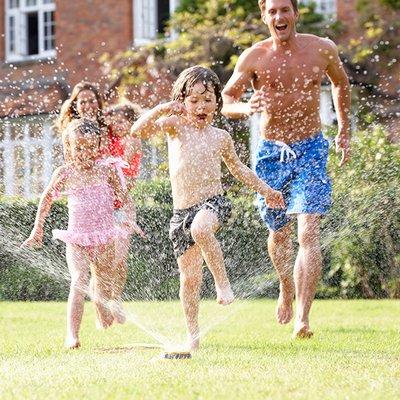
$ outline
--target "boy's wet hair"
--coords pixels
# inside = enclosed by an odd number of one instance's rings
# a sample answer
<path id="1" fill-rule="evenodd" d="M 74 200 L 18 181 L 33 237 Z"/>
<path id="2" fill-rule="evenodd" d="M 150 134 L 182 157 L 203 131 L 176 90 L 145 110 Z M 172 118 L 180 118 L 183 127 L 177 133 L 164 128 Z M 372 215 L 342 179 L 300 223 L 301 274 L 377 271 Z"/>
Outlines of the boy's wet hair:
<path id="1" fill-rule="evenodd" d="M 121 114 L 125 117 L 128 122 L 132 124 L 137 121 L 140 116 L 142 112 L 141 108 L 136 104 L 132 103 L 124 103 L 122 104 L 117 104 L 109 106 L 104 112 L 104 115 L 110 117 L 116 114 Z"/>
<path id="2" fill-rule="evenodd" d="M 259 0 L 258 2 L 260 10 L 261 8 L 262 16 L 265 12 L 265 10 L 266 0 Z M 298 9 L 298 0 L 290 0 L 295 13 L 298 14 L 299 10 Z"/>
<path id="3" fill-rule="evenodd" d="M 190 93 L 194 85 L 200 82 L 204 84 L 206 90 L 209 90 L 209 86 L 210 84 L 213 88 L 217 103 L 217 111 L 220 112 L 222 107 L 221 84 L 219 79 L 217 75 L 210 69 L 199 66 L 194 66 L 184 70 L 178 77 L 176 81 L 173 86 L 172 93 L 172 100 L 177 101 L 183 101 Z"/>

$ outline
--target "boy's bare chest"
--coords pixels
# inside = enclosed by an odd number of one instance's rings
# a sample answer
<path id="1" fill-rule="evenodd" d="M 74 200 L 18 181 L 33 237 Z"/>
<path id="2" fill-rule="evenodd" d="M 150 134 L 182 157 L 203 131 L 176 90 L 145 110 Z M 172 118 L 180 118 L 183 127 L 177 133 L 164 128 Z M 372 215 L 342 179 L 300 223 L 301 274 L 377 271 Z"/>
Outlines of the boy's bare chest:
<path id="1" fill-rule="evenodd" d="M 174 157 L 187 166 L 194 166 L 204 168 L 208 168 L 212 164 L 221 162 L 220 143 L 214 138 L 206 136 L 200 138 L 189 135 L 183 135 L 183 136 L 172 139 L 169 146 L 170 156 Z"/>

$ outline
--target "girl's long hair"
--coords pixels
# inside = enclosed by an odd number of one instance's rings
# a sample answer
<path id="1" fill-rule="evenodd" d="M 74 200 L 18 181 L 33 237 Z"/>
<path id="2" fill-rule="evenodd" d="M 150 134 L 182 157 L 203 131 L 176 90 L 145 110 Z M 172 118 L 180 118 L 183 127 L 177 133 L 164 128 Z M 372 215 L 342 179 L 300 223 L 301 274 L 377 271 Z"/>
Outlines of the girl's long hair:
<path id="1" fill-rule="evenodd" d="M 61 108 L 59 116 L 55 124 L 55 126 L 60 133 L 64 132 L 63 131 L 72 120 L 81 118 L 77 110 L 77 98 L 80 92 L 85 90 L 89 90 L 93 92 L 97 100 L 98 104 L 97 121 L 100 128 L 107 127 L 104 121 L 103 112 L 103 101 L 98 88 L 95 84 L 90 82 L 82 81 L 75 85 L 72 91 L 71 95 L 63 104 Z"/>
<path id="2" fill-rule="evenodd" d="M 101 134 L 100 144 L 99 148 L 103 149 L 107 147 L 107 126 L 104 119 L 103 110 L 103 101 L 98 88 L 96 84 L 84 81 L 82 81 L 75 85 L 69 98 L 62 105 L 59 116 L 55 123 L 55 127 L 62 137 L 64 160 L 66 162 L 70 161 L 70 148 L 69 137 L 67 129 L 68 124 L 72 121 L 80 119 L 82 117 L 78 114 L 77 107 L 77 98 L 80 92 L 85 90 L 89 90 L 93 92 L 98 102 L 98 110 L 96 118 Z"/>

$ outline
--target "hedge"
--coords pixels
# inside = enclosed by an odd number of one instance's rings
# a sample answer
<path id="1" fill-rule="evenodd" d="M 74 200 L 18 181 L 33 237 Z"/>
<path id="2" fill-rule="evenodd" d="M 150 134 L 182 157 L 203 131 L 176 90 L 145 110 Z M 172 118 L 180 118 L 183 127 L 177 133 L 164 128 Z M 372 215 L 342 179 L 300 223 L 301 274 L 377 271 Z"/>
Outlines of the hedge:
<path id="1" fill-rule="evenodd" d="M 317 292 L 317 297 L 366 298 L 400 297 L 400 152 L 398 146 L 387 141 L 383 131 L 377 129 L 357 134 L 353 142 L 353 163 L 342 169 L 337 168 L 337 158 L 332 155 L 329 168 L 334 181 L 334 201 L 332 209 L 322 222 L 322 243 L 324 262 L 323 276 Z M 51 229 L 63 229 L 67 226 L 66 201 L 58 201 L 53 205 L 45 230 L 45 246 L 40 250 L 19 249 L 19 245 L 28 236 L 32 226 L 37 204 L 16 198 L 1 198 L 0 203 L 0 300 L 66 300 L 69 277 L 64 254 L 64 244 L 51 241 Z M 138 221 L 149 237 L 147 241 L 133 236 L 128 264 L 129 274 L 125 294 L 128 299 L 165 299 L 178 298 L 179 275 L 168 237 L 168 226 L 172 211 L 172 202 L 169 181 L 162 179 L 138 183 L 133 196 L 137 205 Z M 236 293 L 240 297 L 265 296 L 276 296 L 278 289 L 277 278 L 267 255 L 267 231 L 260 219 L 254 205 L 253 195 L 233 185 L 228 192 L 234 204 L 233 218 L 218 234 L 224 251 L 227 268 Z M 204 296 L 214 295 L 213 283 L 209 272 L 206 268 L 202 291 Z"/>

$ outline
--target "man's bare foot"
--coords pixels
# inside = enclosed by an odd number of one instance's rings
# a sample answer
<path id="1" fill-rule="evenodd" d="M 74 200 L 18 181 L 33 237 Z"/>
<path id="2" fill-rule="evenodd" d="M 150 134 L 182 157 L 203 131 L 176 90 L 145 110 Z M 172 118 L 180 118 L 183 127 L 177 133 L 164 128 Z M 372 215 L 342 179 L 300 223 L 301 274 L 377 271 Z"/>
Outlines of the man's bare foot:
<path id="1" fill-rule="evenodd" d="M 109 306 L 111 313 L 114 319 L 114 322 L 120 324 L 124 324 L 126 321 L 126 315 L 124 311 L 120 302 L 115 300 L 111 300 L 113 301 L 110 301 Z"/>
<path id="2" fill-rule="evenodd" d="M 234 294 L 229 284 L 228 286 L 222 289 L 217 287 L 216 289 L 217 295 L 217 302 L 222 305 L 227 305 L 231 304 L 234 300 Z"/>
<path id="3" fill-rule="evenodd" d="M 314 333 L 310 329 L 309 325 L 305 323 L 297 323 L 295 325 L 292 337 L 294 339 L 305 339 L 310 338 L 312 337 Z"/>
<path id="4" fill-rule="evenodd" d="M 294 284 L 284 284 L 280 283 L 280 290 L 277 307 L 276 311 L 276 315 L 277 321 L 281 324 L 286 324 L 290 322 L 293 316 L 293 309 L 292 305 L 294 297 Z"/>
<path id="5" fill-rule="evenodd" d="M 67 337 L 65 341 L 65 347 L 68 349 L 78 349 L 81 345 L 79 339 L 74 337 Z"/>

